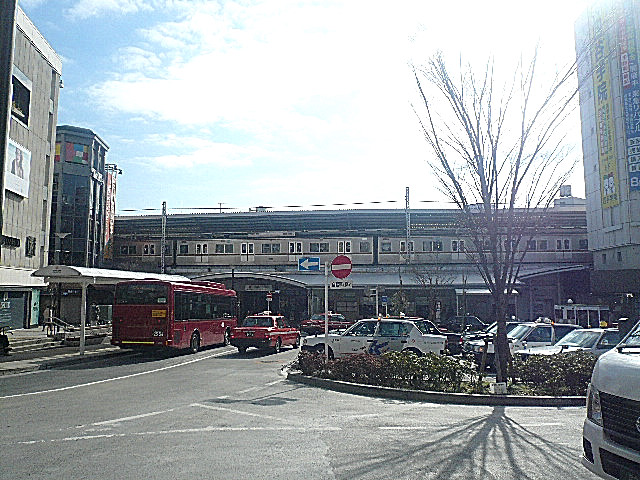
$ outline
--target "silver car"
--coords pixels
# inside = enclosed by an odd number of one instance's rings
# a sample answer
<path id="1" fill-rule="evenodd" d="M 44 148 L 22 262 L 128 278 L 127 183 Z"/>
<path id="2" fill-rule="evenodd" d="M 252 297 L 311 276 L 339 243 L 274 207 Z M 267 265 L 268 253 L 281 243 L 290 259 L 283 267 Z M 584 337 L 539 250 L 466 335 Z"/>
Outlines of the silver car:
<path id="1" fill-rule="evenodd" d="M 615 328 L 602 329 L 600 328 L 593 328 L 589 329 L 579 329 L 571 331 L 555 344 L 550 346 L 533 347 L 516 351 L 514 355 L 522 359 L 526 358 L 533 355 L 551 355 L 582 350 L 589 351 L 597 356 L 608 351 L 617 345 L 621 341 L 619 329 Z"/>

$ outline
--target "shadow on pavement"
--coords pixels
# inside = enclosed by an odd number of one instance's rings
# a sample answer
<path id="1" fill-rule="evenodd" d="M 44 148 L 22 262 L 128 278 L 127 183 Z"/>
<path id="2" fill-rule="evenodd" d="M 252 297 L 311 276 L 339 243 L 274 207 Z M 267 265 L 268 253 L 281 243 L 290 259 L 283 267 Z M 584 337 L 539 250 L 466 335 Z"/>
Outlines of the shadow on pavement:
<path id="1" fill-rule="evenodd" d="M 457 423 L 444 425 L 438 428 L 436 433 L 430 432 L 430 438 L 415 437 L 416 431 L 409 433 L 413 438 L 406 439 L 396 449 L 392 440 L 386 443 L 387 447 L 365 458 L 349 459 L 344 463 L 334 465 L 334 470 L 340 478 L 368 478 L 386 471 L 402 471 L 410 478 L 426 478 L 439 480 L 484 478 L 511 478 L 521 480 L 540 478 L 539 470 L 529 468 L 535 464 L 553 473 L 553 478 L 579 478 L 582 472 L 576 470 L 577 460 L 575 451 L 529 430 L 508 417 L 503 406 L 495 406 L 491 414 L 463 420 Z M 502 464 L 500 471 L 490 471 L 488 465 Z M 415 443 L 407 445 L 415 439 Z"/>

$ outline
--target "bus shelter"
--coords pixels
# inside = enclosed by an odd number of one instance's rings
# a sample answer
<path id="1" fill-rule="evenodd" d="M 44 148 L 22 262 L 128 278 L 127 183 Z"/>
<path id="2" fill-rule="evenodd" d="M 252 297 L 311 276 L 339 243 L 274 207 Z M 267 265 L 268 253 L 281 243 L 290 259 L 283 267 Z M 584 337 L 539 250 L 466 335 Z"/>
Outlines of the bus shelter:
<path id="1" fill-rule="evenodd" d="M 146 272 L 136 272 L 121 270 L 115 270 L 59 265 L 50 265 L 34 271 L 31 275 L 35 277 L 43 277 L 45 283 L 70 286 L 81 289 L 80 318 L 80 354 L 83 355 L 85 351 L 85 330 L 87 314 L 87 289 L 89 285 L 114 285 L 118 282 L 132 280 L 160 280 L 184 282 L 190 282 L 189 278 L 178 275 L 159 274 Z"/>

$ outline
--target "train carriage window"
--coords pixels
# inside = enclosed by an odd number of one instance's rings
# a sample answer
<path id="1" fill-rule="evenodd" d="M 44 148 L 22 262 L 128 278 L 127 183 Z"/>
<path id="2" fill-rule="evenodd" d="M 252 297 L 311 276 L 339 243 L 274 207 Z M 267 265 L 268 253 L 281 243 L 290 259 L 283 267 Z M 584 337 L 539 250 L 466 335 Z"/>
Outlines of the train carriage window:
<path id="1" fill-rule="evenodd" d="M 385 241 L 381 242 L 381 252 L 386 253 L 388 253 L 392 251 L 392 245 L 390 241 Z"/>
<path id="2" fill-rule="evenodd" d="M 371 243 L 368 241 L 360 241 L 360 252 L 363 253 L 370 253 L 371 251 Z"/>
<path id="3" fill-rule="evenodd" d="M 275 254 L 279 254 L 280 252 L 280 245 L 279 243 L 275 243 L 271 245 L 271 253 Z"/>
<path id="4" fill-rule="evenodd" d="M 262 246 L 262 253 L 265 254 L 270 254 L 271 252 L 271 244 L 267 243 L 263 243 Z"/>
<path id="5" fill-rule="evenodd" d="M 181 244 L 179 247 L 179 253 L 182 254 L 188 254 L 189 252 L 188 244 Z"/>

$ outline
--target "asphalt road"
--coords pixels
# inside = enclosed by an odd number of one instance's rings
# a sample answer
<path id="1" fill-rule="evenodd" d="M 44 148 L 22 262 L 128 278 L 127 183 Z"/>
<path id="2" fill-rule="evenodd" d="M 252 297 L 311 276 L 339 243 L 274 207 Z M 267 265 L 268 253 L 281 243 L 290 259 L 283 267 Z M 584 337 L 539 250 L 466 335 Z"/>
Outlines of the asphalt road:
<path id="1" fill-rule="evenodd" d="M 98 362 L 0 378 L 0 400 L 2 435 L 0 442 L 0 479 L 165 479 L 188 478 L 229 479 L 529 479 L 597 479 L 581 465 L 581 427 L 585 408 L 491 407 L 445 405 L 377 399 L 316 389 L 287 381 L 280 373 L 280 367 L 294 359 L 297 353 L 289 349 L 277 355 L 251 351 L 241 356 L 231 346 L 204 350 L 195 355 L 165 356 L 126 355 Z"/>

